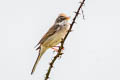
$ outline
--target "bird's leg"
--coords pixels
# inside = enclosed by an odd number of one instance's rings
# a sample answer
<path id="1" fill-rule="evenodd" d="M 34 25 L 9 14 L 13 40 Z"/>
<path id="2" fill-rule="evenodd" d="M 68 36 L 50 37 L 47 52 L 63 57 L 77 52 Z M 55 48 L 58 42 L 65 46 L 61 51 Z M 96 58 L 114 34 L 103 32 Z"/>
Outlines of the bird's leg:
<path id="1" fill-rule="evenodd" d="M 56 46 L 52 47 L 52 49 L 56 52 L 58 52 L 60 46 Z M 64 48 L 61 49 L 64 50 Z"/>
<path id="2" fill-rule="evenodd" d="M 59 52 L 57 51 L 59 50 L 54 47 L 51 48 L 55 51 L 53 52 Z"/>

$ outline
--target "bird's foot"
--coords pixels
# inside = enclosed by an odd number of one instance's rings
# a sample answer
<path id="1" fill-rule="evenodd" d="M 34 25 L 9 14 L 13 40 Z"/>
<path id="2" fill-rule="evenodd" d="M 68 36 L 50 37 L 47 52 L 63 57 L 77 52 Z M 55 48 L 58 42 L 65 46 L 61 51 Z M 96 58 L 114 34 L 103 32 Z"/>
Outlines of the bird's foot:
<path id="1" fill-rule="evenodd" d="M 60 46 L 56 46 L 52 47 L 52 49 L 56 52 L 58 52 Z M 64 50 L 64 48 L 61 49 Z"/>

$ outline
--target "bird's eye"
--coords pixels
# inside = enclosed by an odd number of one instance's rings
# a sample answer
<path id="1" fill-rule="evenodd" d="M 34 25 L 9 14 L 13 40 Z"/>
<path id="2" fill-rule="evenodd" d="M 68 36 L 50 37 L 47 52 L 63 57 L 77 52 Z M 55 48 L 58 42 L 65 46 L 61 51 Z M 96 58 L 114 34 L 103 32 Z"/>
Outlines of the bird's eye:
<path id="1" fill-rule="evenodd" d="M 65 18 L 64 16 L 60 16 L 59 19 L 58 17 L 56 21 L 59 22 L 61 22 L 66 19 Z"/>
<path id="2" fill-rule="evenodd" d="M 58 17 L 62 20 L 65 20 L 65 17 L 63 16 Z"/>

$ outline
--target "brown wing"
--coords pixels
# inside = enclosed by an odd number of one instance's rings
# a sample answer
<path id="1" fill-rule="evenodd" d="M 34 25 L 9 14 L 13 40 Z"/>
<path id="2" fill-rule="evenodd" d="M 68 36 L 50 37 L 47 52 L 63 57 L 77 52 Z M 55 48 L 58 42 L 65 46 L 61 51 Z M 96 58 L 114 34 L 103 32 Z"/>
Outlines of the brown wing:
<path id="1" fill-rule="evenodd" d="M 54 34 L 56 34 L 54 33 L 60 29 L 60 26 L 58 25 L 53 25 L 48 31 L 42 38 L 37 45 L 43 44 L 48 38 Z M 40 49 L 40 46 L 36 49 L 36 50 Z"/>

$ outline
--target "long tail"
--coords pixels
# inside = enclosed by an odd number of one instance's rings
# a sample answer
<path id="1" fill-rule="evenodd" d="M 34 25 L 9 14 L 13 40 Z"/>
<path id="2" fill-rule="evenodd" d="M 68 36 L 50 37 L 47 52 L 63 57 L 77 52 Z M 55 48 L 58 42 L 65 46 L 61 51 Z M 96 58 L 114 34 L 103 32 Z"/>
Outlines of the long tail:
<path id="1" fill-rule="evenodd" d="M 46 47 L 42 47 L 42 45 L 40 51 L 39 49 L 39 54 L 33 67 L 31 73 L 31 75 L 34 73 L 37 65 L 40 60 L 41 56 L 44 54 L 47 49 Z"/>

